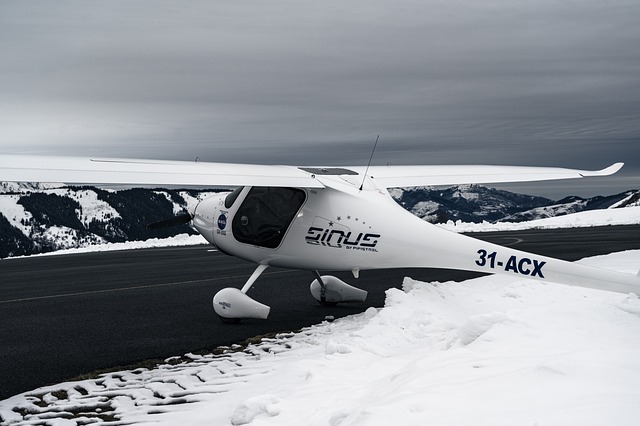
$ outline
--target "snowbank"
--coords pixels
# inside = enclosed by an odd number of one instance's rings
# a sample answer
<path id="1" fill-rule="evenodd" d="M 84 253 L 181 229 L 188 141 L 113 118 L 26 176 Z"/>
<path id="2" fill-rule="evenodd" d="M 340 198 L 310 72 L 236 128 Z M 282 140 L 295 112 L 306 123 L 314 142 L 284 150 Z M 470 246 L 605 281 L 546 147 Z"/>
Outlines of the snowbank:
<path id="1" fill-rule="evenodd" d="M 119 243 L 110 243 L 94 245 L 78 248 L 65 249 L 52 252 L 34 255 L 35 256 L 60 255 L 77 253 L 98 252 L 120 250 L 141 249 L 158 247 L 181 246 L 209 244 L 201 235 L 180 234 L 175 236 L 163 239 L 155 238 L 142 241 L 134 241 Z"/>
<path id="2" fill-rule="evenodd" d="M 207 244 L 209 243 L 200 235 L 179 234 L 175 236 L 164 239 L 154 238 L 142 241 L 134 241 L 119 243 L 109 243 L 88 245 L 84 247 L 65 249 L 52 252 L 30 255 L 31 256 L 44 256 L 61 255 L 79 253 L 102 252 L 110 251 L 140 249 L 160 247 L 185 246 Z M 2 259 L 9 260 L 29 256 L 18 256 Z"/>
<path id="3" fill-rule="evenodd" d="M 489 276 L 462 282 L 424 283 L 405 278 L 402 290 L 388 289 L 385 307 L 306 329 L 299 333 L 279 336 L 245 348 L 232 348 L 222 356 L 190 354 L 168 360 L 156 368 L 106 374 L 97 379 L 45 387 L 0 402 L 1 424 L 78 424 L 115 420 L 117 424 L 262 425 L 424 425 L 503 425 L 524 424 L 567 425 L 637 425 L 637 403 L 640 398 L 640 302 L 638 297 L 501 276 Z M 446 224 L 454 231 L 470 231 L 635 224 L 640 223 L 640 207 L 581 213 L 519 224 Z M 581 263 L 635 274 L 640 266 L 640 249 L 585 259 Z M 95 246 L 58 252 L 63 253 L 205 243 L 203 237 L 182 235 L 171 239 Z"/>
<path id="4" fill-rule="evenodd" d="M 119 424 L 200 425 L 433 425 L 636 425 L 640 386 L 640 302 L 639 297 L 500 276 L 488 276 L 463 282 L 425 283 L 405 278 L 402 290 L 388 289 L 385 307 L 310 328 L 294 335 L 282 335 L 238 352 L 204 356 L 188 355 L 151 370 L 143 369 L 107 374 L 98 379 L 47 387 L 0 402 L 0 414 L 6 423 L 35 424 L 46 419 L 59 418 L 58 424 L 81 424 L 100 418 L 119 420 Z M 640 251 L 636 250 L 583 260 L 595 266 L 626 271 L 633 265 L 640 265 Z"/>

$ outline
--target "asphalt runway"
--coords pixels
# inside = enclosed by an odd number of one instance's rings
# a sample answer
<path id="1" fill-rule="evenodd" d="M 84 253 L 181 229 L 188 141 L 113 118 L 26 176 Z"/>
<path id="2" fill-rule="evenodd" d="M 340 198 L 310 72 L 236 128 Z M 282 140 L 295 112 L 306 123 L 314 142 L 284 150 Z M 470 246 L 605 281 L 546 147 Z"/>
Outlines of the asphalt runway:
<path id="1" fill-rule="evenodd" d="M 239 342 L 254 336 L 276 332 L 293 331 L 323 321 L 327 315 L 339 317 L 361 312 L 372 306 L 383 307 L 386 289 L 393 286 L 400 287 L 405 276 L 424 281 L 465 280 L 479 274 L 458 271 L 425 269 L 363 271 L 357 281 L 348 273 L 333 273 L 346 281 L 369 291 L 367 302 L 327 308 L 320 306 L 309 294 L 309 285 L 314 278 L 310 272 L 269 268 L 248 293 L 255 299 L 272 307 L 268 321 L 246 320 L 236 325 L 223 325 L 212 310 L 211 299 L 219 289 L 230 286 L 241 287 L 254 269 L 254 265 L 211 250 L 210 246 L 182 247 L 22 258 L 0 260 L 0 400 L 44 385 L 56 383 L 96 370 L 133 364 L 146 359 L 161 359 Z M 477 238 L 531 252 L 571 260 L 594 255 L 640 248 L 640 226 L 613 227 L 474 234 Z"/>

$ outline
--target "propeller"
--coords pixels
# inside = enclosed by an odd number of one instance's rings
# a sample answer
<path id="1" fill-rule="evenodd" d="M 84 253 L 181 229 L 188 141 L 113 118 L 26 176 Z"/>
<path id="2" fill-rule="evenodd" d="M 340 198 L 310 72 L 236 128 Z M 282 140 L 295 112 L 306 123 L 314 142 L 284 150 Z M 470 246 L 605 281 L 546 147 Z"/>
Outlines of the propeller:
<path id="1" fill-rule="evenodd" d="M 147 225 L 147 230 L 155 230 L 164 229 L 175 226 L 188 223 L 194 218 L 189 212 L 184 212 L 173 217 L 156 222 Z"/>

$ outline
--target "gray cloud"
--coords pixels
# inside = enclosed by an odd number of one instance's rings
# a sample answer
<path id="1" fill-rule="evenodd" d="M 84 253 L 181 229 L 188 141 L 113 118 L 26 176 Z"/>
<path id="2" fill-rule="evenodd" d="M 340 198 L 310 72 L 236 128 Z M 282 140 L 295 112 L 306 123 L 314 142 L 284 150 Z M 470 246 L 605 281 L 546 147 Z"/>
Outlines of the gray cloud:
<path id="1" fill-rule="evenodd" d="M 143 1 L 127 2 L 37 1 L 0 3 L 0 54 L 5 59 L 0 67 L 0 151 L 147 157 L 264 163 L 353 164 L 365 162 L 377 133 L 382 135 L 375 162 L 406 164 L 488 163 L 597 168 L 619 160 L 627 161 L 623 179 L 610 180 L 610 190 L 640 187 L 640 26 L 640 8 L 635 1 L 491 1 L 425 1 L 275 2 Z"/>

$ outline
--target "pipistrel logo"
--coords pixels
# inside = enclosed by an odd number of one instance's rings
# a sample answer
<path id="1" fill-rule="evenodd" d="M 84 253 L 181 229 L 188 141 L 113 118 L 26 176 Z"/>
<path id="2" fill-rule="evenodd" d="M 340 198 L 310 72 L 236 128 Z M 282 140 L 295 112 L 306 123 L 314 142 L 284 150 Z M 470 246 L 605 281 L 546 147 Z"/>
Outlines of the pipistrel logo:
<path id="1" fill-rule="evenodd" d="M 227 222 L 227 218 L 226 214 L 221 214 L 218 218 L 217 223 L 218 227 L 220 230 L 224 230 L 226 228 Z"/>

